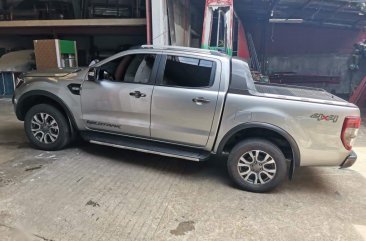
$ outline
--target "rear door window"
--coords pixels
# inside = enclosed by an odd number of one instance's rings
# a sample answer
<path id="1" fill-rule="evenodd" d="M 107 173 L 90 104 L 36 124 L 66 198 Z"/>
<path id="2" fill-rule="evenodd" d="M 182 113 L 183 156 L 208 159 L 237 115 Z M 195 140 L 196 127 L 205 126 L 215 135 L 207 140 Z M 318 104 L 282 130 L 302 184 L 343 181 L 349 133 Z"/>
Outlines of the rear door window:
<path id="1" fill-rule="evenodd" d="M 189 88 L 199 88 L 210 87 L 213 85 L 215 72 L 215 62 L 196 58 L 185 57 L 179 56 L 167 56 L 166 64 L 163 77 L 162 84 L 164 86 L 184 87 Z"/>

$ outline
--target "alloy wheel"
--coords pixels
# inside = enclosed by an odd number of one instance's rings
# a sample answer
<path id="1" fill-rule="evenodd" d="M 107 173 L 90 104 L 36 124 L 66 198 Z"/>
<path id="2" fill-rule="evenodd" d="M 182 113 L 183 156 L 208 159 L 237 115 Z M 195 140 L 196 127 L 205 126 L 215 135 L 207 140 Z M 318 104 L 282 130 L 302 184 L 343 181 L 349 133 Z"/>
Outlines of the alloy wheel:
<path id="1" fill-rule="evenodd" d="M 49 144 L 55 143 L 59 136 L 59 126 L 55 118 L 48 114 L 44 113 L 38 113 L 33 116 L 31 123 L 31 131 L 33 135 L 36 139 L 42 143 Z"/>
<path id="2" fill-rule="evenodd" d="M 247 152 L 241 156 L 239 160 L 237 165 L 239 174 L 245 182 L 252 184 L 258 185 L 262 185 L 267 183 L 271 181 L 275 177 L 277 170 L 276 163 L 272 156 L 265 152 L 260 150 L 253 150 Z"/>

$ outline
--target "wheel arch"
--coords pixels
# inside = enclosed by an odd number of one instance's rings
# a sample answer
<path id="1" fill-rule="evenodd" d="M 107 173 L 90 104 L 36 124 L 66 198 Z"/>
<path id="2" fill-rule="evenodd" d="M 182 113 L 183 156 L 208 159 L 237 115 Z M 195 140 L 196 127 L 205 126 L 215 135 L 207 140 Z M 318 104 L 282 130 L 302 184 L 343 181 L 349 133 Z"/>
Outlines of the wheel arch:
<path id="1" fill-rule="evenodd" d="M 47 91 L 39 90 L 32 90 L 22 95 L 19 99 L 16 106 L 15 112 L 17 117 L 20 121 L 24 121 L 26 113 L 34 106 L 38 104 L 48 104 L 53 106 L 63 113 L 67 119 L 72 135 L 77 128 L 76 122 L 72 113 L 62 99 L 55 95 Z"/>
<path id="2" fill-rule="evenodd" d="M 271 124 L 265 123 L 248 123 L 244 124 L 241 124 L 231 129 L 222 139 L 217 149 L 217 154 L 221 155 L 230 150 L 240 141 L 251 138 L 262 138 L 272 142 L 278 146 L 284 154 L 286 158 L 291 158 L 291 163 L 289 175 L 291 179 L 295 169 L 295 168 L 300 166 L 300 151 L 298 146 L 296 142 L 292 136 L 287 132 L 281 128 L 277 126 Z"/>

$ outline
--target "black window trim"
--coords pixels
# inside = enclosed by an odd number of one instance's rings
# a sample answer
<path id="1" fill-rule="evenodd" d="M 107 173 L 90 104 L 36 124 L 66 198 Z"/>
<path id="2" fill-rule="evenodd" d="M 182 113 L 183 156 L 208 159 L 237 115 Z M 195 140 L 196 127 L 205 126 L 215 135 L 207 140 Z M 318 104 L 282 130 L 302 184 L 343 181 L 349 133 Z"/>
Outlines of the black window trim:
<path id="1" fill-rule="evenodd" d="M 149 82 L 147 83 L 126 82 L 124 81 L 113 81 L 109 80 L 110 82 L 118 84 L 127 84 L 146 85 L 156 85 L 158 73 L 161 64 L 162 56 L 162 55 L 158 53 L 130 53 L 113 59 L 97 67 L 95 67 L 97 71 L 98 81 L 109 81 L 107 80 L 99 80 L 99 72 L 103 66 L 104 65 L 116 60 L 117 59 L 122 59 L 128 56 L 133 55 L 155 55 L 156 57 L 152 71 L 150 75 Z"/>
<path id="2" fill-rule="evenodd" d="M 230 81 L 228 93 L 236 94 L 249 95 L 252 91 L 256 91 L 256 88 L 253 79 L 249 79 L 244 75 L 246 74 L 238 75 L 241 73 L 236 73 L 234 76 L 234 69 L 236 68 L 241 69 L 241 70 L 246 72 L 246 71 L 250 72 L 247 74 L 251 74 L 249 66 L 246 68 L 247 67 L 242 68 L 241 63 L 242 65 L 244 61 L 236 57 L 232 57 L 230 62 L 231 66 L 230 77 Z"/>
<path id="3" fill-rule="evenodd" d="M 157 75 L 156 86 L 167 87 L 185 89 L 210 89 L 214 86 L 215 82 L 217 67 L 217 62 L 214 60 L 210 59 L 202 58 L 198 56 L 186 56 L 178 54 L 166 54 L 166 53 L 161 55 L 161 61 L 159 65 L 159 69 Z M 168 56 L 173 56 L 191 58 L 202 60 L 209 61 L 213 63 L 212 69 L 211 71 L 210 82 L 209 86 L 199 87 L 178 86 L 176 85 L 164 85 L 163 82 L 164 75 Z"/>

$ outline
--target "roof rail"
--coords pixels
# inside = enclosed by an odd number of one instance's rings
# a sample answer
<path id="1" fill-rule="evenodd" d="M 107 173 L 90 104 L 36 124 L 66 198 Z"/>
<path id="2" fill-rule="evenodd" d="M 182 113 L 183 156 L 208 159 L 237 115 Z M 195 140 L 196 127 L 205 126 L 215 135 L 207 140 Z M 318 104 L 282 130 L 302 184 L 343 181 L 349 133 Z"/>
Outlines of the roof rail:
<path id="1" fill-rule="evenodd" d="M 218 56 L 227 56 L 219 51 L 211 50 L 196 48 L 189 47 L 173 46 L 165 46 L 147 45 L 142 45 L 141 48 L 150 49 L 166 50 L 179 51 L 184 51 L 193 53 L 197 53 L 208 54 Z"/>

